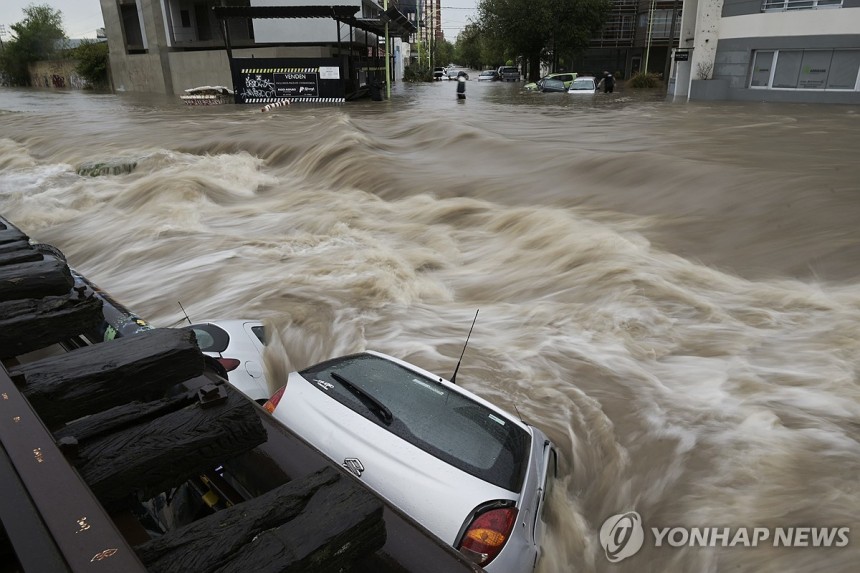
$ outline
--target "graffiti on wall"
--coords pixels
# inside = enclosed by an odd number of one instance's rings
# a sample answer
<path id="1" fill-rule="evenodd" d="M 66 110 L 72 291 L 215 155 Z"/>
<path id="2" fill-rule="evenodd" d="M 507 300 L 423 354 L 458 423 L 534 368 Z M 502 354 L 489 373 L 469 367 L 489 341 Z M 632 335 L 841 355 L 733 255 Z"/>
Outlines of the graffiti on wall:
<path id="1" fill-rule="evenodd" d="M 87 89 L 92 86 L 82 77 L 74 71 L 78 61 L 72 60 L 59 60 L 57 61 L 42 61 L 34 63 L 30 67 L 31 84 L 38 87 L 60 89 Z"/>

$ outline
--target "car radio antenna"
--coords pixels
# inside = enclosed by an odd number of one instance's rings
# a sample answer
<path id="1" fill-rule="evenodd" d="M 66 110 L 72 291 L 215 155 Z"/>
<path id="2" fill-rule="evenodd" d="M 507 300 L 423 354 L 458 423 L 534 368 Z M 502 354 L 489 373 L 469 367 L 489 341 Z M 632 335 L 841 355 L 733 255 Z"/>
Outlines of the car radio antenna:
<path id="1" fill-rule="evenodd" d="M 466 341 L 462 350 L 461 355 L 456 366 L 453 374 L 450 380 L 451 383 L 456 384 L 455 379 L 458 371 L 470 337 L 473 328 L 477 319 L 479 309 L 477 309 L 473 322 L 467 335 Z"/>
<path id="2" fill-rule="evenodd" d="M 181 303 L 181 302 L 178 301 L 178 303 L 185 317 L 185 318 L 189 323 L 189 325 L 193 325 L 193 323 L 188 316 L 187 313 Z"/>

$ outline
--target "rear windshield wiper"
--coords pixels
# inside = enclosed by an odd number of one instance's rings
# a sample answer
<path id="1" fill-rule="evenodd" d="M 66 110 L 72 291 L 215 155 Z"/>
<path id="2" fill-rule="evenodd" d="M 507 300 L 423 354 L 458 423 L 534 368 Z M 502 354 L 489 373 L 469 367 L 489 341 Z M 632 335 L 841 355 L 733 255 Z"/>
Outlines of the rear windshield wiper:
<path id="1" fill-rule="evenodd" d="M 332 378 L 338 382 L 355 396 L 387 425 L 393 421 L 393 415 L 388 407 L 387 407 L 380 401 L 363 390 L 355 384 L 337 372 L 331 371 Z"/>

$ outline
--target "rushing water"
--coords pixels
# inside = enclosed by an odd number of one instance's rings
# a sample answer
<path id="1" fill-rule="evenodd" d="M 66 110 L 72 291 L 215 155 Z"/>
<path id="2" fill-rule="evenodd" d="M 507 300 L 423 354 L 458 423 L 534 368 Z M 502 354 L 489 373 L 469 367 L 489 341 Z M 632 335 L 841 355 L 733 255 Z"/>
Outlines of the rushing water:
<path id="1" fill-rule="evenodd" d="M 860 166 L 860 109 L 854 107 L 666 103 L 660 94 L 619 93 L 584 98 L 558 94 L 522 94 L 516 85 L 472 83 L 465 103 L 455 100 L 453 83 L 395 87 L 392 100 L 317 107 L 299 104 L 262 114 L 258 106 L 183 107 L 175 99 L 0 89 L 0 140 L 0 212 L 34 238 L 60 247 L 75 268 L 156 326 L 172 326 L 181 320 L 180 302 L 192 318 L 260 317 L 277 333 L 266 358 L 272 374 L 366 347 L 381 350 L 450 377 L 476 309 L 481 310 L 457 381 L 544 429 L 560 447 L 562 475 L 551 499 L 551 526 L 540 571 L 725 572 L 854 571 L 860 561 L 860 287 Z M 651 527 L 769 528 L 771 538 L 755 547 L 655 547 Z M 604 518 L 633 509 L 641 515 L 647 532 L 641 552 L 616 564 L 608 562 L 598 536 Z M 775 529 L 851 527 L 848 547 L 773 547 Z M 86 168 L 115 173 L 91 178 Z"/>

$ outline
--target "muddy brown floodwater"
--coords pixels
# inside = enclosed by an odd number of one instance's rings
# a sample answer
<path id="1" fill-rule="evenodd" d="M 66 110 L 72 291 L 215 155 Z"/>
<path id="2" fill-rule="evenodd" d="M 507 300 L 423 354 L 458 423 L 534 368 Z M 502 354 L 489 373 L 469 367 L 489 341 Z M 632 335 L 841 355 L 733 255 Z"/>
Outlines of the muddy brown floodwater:
<path id="1" fill-rule="evenodd" d="M 0 190 L 0 212 L 33 237 L 61 248 L 72 266 L 158 327 L 180 323 L 179 301 L 193 319 L 261 317 L 273 333 L 266 360 L 270 378 L 338 354 L 372 347 L 450 377 L 476 309 L 481 311 L 457 378 L 465 386 L 545 430 L 560 447 L 560 476 L 551 496 L 549 533 L 539 571 L 719 572 L 855 571 L 860 559 L 860 386 L 860 229 L 860 108 L 841 106 L 665 102 L 662 95 L 621 89 L 612 95 L 524 94 L 518 84 L 469 82 L 466 101 L 456 101 L 454 82 L 394 87 L 392 100 L 316 107 L 295 105 L 264 114 L 255 106 L 183 107 L 175 99 L 0 89 Z M 645 543 L 636 554 L 612 564 L 598 534 L 605 519 L 631 510 L 641 515 Z M 681 541 L 689 528 L 729 528 L 730 537 L 708 537 L 707 548 Z M 769 534 L 755 546 L 734 535 L 755 528 Z M 774 536 L 812 527 L 789 543 Z M 112 173 L 88 177 L 85 167 Z"/>

